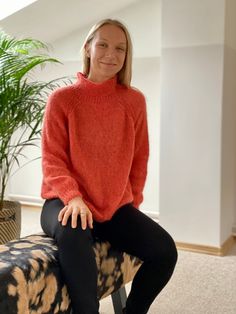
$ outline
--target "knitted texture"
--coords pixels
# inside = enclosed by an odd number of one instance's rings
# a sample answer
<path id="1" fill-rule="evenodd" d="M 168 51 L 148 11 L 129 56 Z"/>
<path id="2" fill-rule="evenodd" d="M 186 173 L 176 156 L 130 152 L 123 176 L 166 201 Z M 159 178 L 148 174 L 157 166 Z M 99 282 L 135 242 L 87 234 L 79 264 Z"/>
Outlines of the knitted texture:
<path id="1" fill-rule="evenodd" d="M 116 210 L 124 204 L 132 202 L 137 209 L 143 200 L 143 190 L 147 173 L 147 166 L 149 151 L 147 117 L 145 99 L 141 92 L 133 88 L 127 88 L 117 83 L 116 77 L 101 83 L 95 83 L 88 80 L 82 73 L 78 73 L 78 78 L 77 82 L 69 86 L 59 88 L 50 95 L 45 111 L 42 136 L 42 162 L 43 176 L 41 196 L 46 199 L 58 197 L 66 204 L 76 196 L 80 196 L 92 212 L 94 220 L 102 222 L 110 219 Z"/>

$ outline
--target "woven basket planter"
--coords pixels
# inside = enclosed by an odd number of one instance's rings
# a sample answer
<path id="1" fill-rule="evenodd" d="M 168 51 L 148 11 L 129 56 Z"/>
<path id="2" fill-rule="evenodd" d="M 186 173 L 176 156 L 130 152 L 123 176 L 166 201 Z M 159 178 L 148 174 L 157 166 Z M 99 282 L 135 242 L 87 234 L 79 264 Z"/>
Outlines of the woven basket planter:
<path id="1" fill-rule="evenodd" d="M 21 204 L 18 202 L 8 201 L 4 201 L 3 206 L 3 210 L 0 210 L 0 244 L 3 244 L 9 241 L 20 237 L 21 227 Z"/>

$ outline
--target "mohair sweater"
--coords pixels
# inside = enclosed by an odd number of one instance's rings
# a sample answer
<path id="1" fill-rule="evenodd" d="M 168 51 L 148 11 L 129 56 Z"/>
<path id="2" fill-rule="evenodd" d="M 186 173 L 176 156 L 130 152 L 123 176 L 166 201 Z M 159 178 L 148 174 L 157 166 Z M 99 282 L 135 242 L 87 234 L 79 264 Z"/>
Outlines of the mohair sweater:
<path id="1" fill-rule="evenodd" d="M 145 99 L 141 92 L 133 88 L 129 88 L 117 83 L 116 77 L 101 83 L 95 83 L 87 79 L 82 73 L 78 73 L 78 79 L 76 83 L 68 86 L 59 88 L 49 96 L 44 117 L 42 136 L 42 163 L 43 177 L 41 195 L 44 199 L 60 198 L 65 205 L 76 196 L 80 196 L 92 212 L 94 220 L 102 222 L 110 219 L 118 208 L 127 203 L 132 203 L 137 209 L 143 200 L 143 190 L 147 173 L 147 165 L 149 152 L 147 119 Z"/>

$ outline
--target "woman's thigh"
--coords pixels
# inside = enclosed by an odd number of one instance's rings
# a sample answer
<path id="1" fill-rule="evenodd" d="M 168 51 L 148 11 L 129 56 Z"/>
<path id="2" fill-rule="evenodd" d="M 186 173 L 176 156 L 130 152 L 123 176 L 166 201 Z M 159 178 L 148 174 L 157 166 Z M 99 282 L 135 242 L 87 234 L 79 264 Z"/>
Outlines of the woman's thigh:
<path id="1" fill-rule="evenodd" d="M 176 248 L 172 238 L 159 224 L 139 210 L 132 206 L 132 204 L 126 204 L 117 210 L 110 221 L 103 223 L 95 223 L 94 226 L 96 233 L 99 237 L 107 240 L 114 246 L 121 250 L 138 257 L 143 261 L 148 260 L 159 259 L 160 256 L 165 259 L 169 257 L 173 259 L 173 254 L 176 254 Z"/>
<path id="2" fill-rule="evenodd" d="M 53 199 L 49 199 L 45 201 L 42 211 L 41 216 L 41 225 L 44 232 L 51 237 L 56 239 L 58 245 L 63 244 L 63 246 L 71 247 L 73 250 L 76 246 L 76 243 L 81 249 L 86 243 L 90 245 L 89 246 L 93 245 L 94 240 L 92 235 L 91 229 L 87 228 L 84 230 L 82 229 L 81 224 L 80 216 L 78 216 L 77 227 L 72 229 L 71 224 L 71 218 L 70 216 L 67 223 L 64 227 L 58 220 L 58 215 L 60 211 L 64 206 L 63 202 L 58 198 Z"/>

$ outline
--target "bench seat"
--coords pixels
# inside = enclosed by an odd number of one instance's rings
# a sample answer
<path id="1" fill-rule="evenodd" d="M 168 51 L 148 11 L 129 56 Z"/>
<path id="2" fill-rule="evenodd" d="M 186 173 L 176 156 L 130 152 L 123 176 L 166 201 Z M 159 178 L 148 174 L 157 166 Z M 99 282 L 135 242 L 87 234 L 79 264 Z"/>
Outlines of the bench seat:
<path id="1" fill-rule="evenodd" d="M 39 233 L 8 242 L 4 245 L 0 245 L 0 313 L 5 314 L 69 314 L 71 310 L 70 307 L 70 301 L 66 287 L 62 280 L 57 257 L 58 251 L 54 240 L 43 233 Z M 98 296 L 100 300 L 111 294 L 115 295 L 119 289 L 132 280 L 142 262 L 137 258 L 114 249 L 108 242 L 96 241 L 94 247 L 98 269 Z M 119 313 L 120 309 L 114 307 L 115 313 Z"/>

